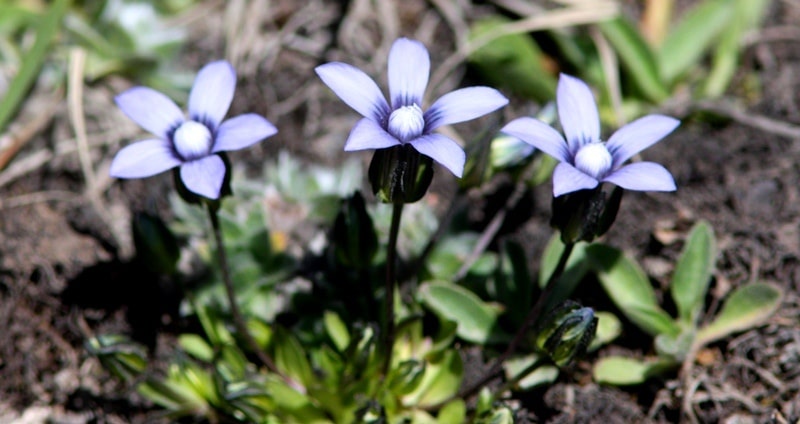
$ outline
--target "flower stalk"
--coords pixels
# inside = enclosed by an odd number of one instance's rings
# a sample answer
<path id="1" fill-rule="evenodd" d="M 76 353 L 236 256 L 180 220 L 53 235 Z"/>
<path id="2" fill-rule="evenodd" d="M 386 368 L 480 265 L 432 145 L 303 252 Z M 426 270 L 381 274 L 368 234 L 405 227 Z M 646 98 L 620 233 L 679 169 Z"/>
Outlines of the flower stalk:
<path id="1" fill-rule="evenodd" d="M 215 240 L 217 247 L 217 255 L 224 285 L 235 327 L 262 364 L 270 371 L 279 375 L 281 374 L 270 357 L 261 349 L 247 328 L 245 320 L 238 306 L 228 263 L 227 256 L 222 237 L 218 214 L 218 206 L 211 202 L 205 202 Z"/>
<path id="2" fill-rule="evenodd" d="M 385 296 L 385 307 L 383 341 L 385 356 L 383 367 L 383 374 L 387 376 L 391 365 L 395 334 L 394 297 L 396 278 L 397 244 L 401 219 L 404 203 L 398 202 L 393 204 L 392 216 L 387 250 L 386 267 Z"/>

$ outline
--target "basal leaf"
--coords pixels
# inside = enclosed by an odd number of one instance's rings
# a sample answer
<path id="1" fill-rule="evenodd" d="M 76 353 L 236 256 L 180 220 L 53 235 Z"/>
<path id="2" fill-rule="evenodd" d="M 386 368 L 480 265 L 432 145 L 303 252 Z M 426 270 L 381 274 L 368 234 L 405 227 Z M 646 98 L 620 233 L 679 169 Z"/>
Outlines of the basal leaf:
<path id="1" fill-rule="evenodd" d="M 599 359 L 595 365 L 593 371 L 593 377 L 596 382 L 601 384 L 620 385 L 634 385 L 643 383 L 652 376 L 658 374 L 675 367 L 675 363 L 668 363 L 658 360 L 643 361 L 631 358 L 618 356 L 610 356 Z"/>
<path id="2" fill-rule="evenodd" d="M 781 289 L 765 283 L 753 283 L 738 288 L 731 294 L 724 304 L 720 312 L 709 325 L 699 330 L 697 337 L 697 342 L 702 345 L 718 340 L 733 333 L 751 328 L 764 322 L 779 306 L 783 293 Z"/>
<path id="3" fill-rule="evenodd" d="M 350 343 L 350 336 L 346 326 L 339 316 L 339 315 L 331 311 L 326 311 L 324 314 L 324 324 L 327 332 L 339 352 L 344 351 Z"/>
<path id="4" fill-rule="evenodd" d="M 544 102 L 551 100 L 555 97 L 556 80 L 546 69 L 544 56 L 532 38 L 527 34 L 513 34 L 499 37 L 479 48 L 468 57 L 469 62 L 477 68 L 488 82 L 492 85 L 508 89 L 529 99 Z M 509 22 L 505 19 L 498 16 L 493 16 L 476 22 L 472 27 L 470 35 L 472 39 L 496 30 Z"/>
<path id="5" fill-rule="evenodd" d="M 470 342 L 483 344 L 508 337 L 504 334 L 499 334 L 495 326 L 500 311 L 495 307 L 483 301 L 470 291 L 460 286 L 451 283 L 441 282 L 430 282 L 422 286 L 418 291 L 423 303 L 443 318 L 458 323 L 457 332 L 459 337 Z"/>
<path id="6" fill-rule="evenodd" d="M 679 260 L 676 264 L 672 279 L 670 290 L 673 299 L 677 307 L 679 317 L 686 325 L 694 326 L 699 313 L 702 309 L 705 297 L 714 268 L 717 254 L 715 238 L 711 227 L 706 221 L 700 221 L 693 228 L 689 234 Z"/>
<path id="7" fill-rule="evenodd" d="M 657 53 L 658 63 L 663 80 L 672 85 L 677 78 L 697 65 L 700 60 L 710 49 L 720 33 L 730 22 L 733 12 L 733 0 L 707 0 L 698 4 L 685 14 L 683 18 L 669 33 Z M 754 0 L 743 0 L 747 2 Z"/>
<path id="8" fill-rule="evenodd" d="M 596 273 L 604 289 L 614 303 L 627 318 L 643 330 L 654 336 L 664 333 L 674 335 L 679 332 L 678 326 L 666 312 L 661 309 L 657 303 L 655 294 L 646 275 L 639 265 L 624 255 L 622 251 L 602 244 L 594 244 L 587 247 L 586 253 L 589 264 Z"/>
<path id="9" fill-rule="evenodd" d="M 599 24 L 599 28 L 617 53 L 623 66 L 627 71 L 638 90 L 651 102 L 659 103 L 668 97 L 667 89 L 662 81 L 654 54 L 649 46 L 629 21 L 622 18 L 617 18 Z"/>

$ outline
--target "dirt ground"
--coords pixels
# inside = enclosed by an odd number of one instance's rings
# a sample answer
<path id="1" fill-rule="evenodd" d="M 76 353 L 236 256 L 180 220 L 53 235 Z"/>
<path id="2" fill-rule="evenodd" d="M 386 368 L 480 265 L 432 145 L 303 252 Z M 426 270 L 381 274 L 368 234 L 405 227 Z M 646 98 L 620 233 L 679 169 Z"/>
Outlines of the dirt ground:
<path id="1" fill-rule="evenodd" d="M 525 411 L 519 422 L 577 423 L 688 422 L 764 423 L 796 422 L 800 417 L 800 210 L 800 59 L 800 3 L 790 0 L 774 0 L 763 29 L 749 38 L 738 75 L 726 98 L 703 104 L 670 103 L 661 112 L 681 117 L 684 123 L 671 137 L 644 152 L 647 159 L 664 164 L 675 176 L 679 191 L 668 194 L 629 193 L 605 242 L 628 250 L 664 288 L 687 229 L 700 218 L 712 223 L 721 250 L 709 300 L 712 310 L 736 286 L 759 279 L 785 288 L 786 296 L 780 309 L 764 326 L 715 343 L 680 373 L 631 388 L 604 387 L 591 382 L 590 365 L 597 357 L 621 353 L 638 356 L 650 353 L 650 342 L 628 326 L 620 341 L 581 360 L 553 386 L 519 396 Z M 147 301 L 149 293 L 121 264 L 132 254 L 128 224 L 131 212 L 145 210 L 168 214 L 165 195 L 172 187 L 168 174 L 143 181 L 117 182 L 106 176 L 113 153 L 142 133 L 113 106 L 112 97 L 132 83 L 115 77 L 84 87 L 88 164 L 81 161 L 66 101 L 49 108 L 29 101 L 18 120 L 29 124 L 44 109 L 52 114 L 0 175 L 0 423 L 94 423 L 159 422 L 158 410 L 112 379 L 82 345 L 93 334 L 134 331 L 131 321 L 148 321 L 155 358 L 169 354 L 179 323 L 168 302 L 154 306 Z M 192 39 L 180 59 L 188 70 L 222 56 L 232 61 L 240 76 L 231 116 L 248 110 L 267 116 L 281 132 L 266 142 L 231 157 L 256 170 L 283 148 L 309 161 L 335 164 L 343 158 L 342 142 L 356 118 L 314 77 L 313 66 L 332 60 L 346 61 L 385 79 L 385 59 L 391 42 L 401 34 L 421 40 L 431 49 L 433 70 L 448 57 L 466 22 L 492 8 L 484 3 L 411 0 L 402 2 L 355 0 L 348 2 L 278 0 L 207 2 L 187 20 Z M 533 216 L 514 236 L 527 240 L 531 257 L 536 259 L 549 235 L 549 184 L 536 189 Z M 460 84 L 466 70 L 461 65 L 434 90 L 441 94 Z M 588 287 L 579 297 L 608 307 L 600 291 Z M 437 190 L 453 190 L 453 180 L 437 171 Z M 523 113 L 518 100 L 505 111 L 505 122 Z M 753 76 L 761 83 L 755 93 L 745 89 Z M 712 123 L 697 118 L 699 111 L 716 116 Z"/>

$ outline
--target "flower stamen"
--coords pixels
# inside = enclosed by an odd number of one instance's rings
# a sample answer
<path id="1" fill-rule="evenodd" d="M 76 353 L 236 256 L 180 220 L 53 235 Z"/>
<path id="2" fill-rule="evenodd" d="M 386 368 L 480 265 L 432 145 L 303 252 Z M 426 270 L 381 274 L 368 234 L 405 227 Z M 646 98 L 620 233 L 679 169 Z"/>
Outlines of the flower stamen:
<path id="1" fill-rule="evenodd" d="M 610 171 L 613 161 L 612 156 L 603 142 L 594 142 L 581 147 L 576 154 L 574 160 L 575 167 L 581 171 L 594 178 L 600 180 Z"/>
<path id="2" fill-rule="evenodd" d="M 425 122 L 421 108 L 415 104 L 401 107 L 392 112 L 388 121 L 388 129 L 391 134 L 403 142 L 413 139 L 421 135 L 424 129 Z"/>
<path id="3" fill-rule="evenodd" d="M 185 160 L 191 160 L 201 158 L 207 156 L 211 148 L 211 142 L 212 140 L 211 133 L 207 126 L 195 121 L 186 121 L 180 125 L 173 135 L 173 141 L 175 148 L 180 156 Z"/>

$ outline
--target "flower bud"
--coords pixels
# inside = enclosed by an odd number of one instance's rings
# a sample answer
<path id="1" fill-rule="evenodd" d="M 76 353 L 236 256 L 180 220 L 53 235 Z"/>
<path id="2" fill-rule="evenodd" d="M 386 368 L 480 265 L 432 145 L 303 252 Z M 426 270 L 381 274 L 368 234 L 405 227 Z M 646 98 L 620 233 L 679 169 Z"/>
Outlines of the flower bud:
<path id="1" fill-rule="evenodd" d="M 621 201 L 623 190 L 615 185 L 609 196 L 603 189 L 601 185 L 594 189 L 577 191 L 553 198 L 552 203 L 552 215 L 550 224 L 560 231 L 562 241 L 566 244 L 582 241 L 590 242 L 607 232 L 615 220 Z"/>
<path id="2" fill-rule="evenodd" d="M 149 271 L 160 274 L 169 275 L 175 272 L 180 255 L 180 249 L 176 238 L 163 221 L 159 217 L 145 213 L 136 213 L 132 219 L 132 235 L 137 257 Z"/>
<path id="3" fill-rule="evenodd" d="M 378 246 L 378 238 L 371 217 L 367 211 L 364 199 L 360 192 L 355 192 L 352 196 L 342 201 L 340 209 L 334 221 L 331 238 L 334 253 L 338 261 L 344 265 L 358 269 L 362 269 L 370 266 Z"/>
<path id="4" fill-rule="evenodd" d="M 546 355 L 559 367 L 566 365 L 575 357 L 583 354 L 594 337 L 597 325 L 597 320 L 592 309 L 588 307 L 581 307 L 578 303 L 571 301 L 566 301 L 552 311 L 546 316 L 536 335 L 536 346 L 542 353 Z"/>
<path id="5" fill-rule="evenodd" d="M 433 175 L 432 159 L 416 151 L 411 145 L 403 144 L 388 148 L 376 150 L 370 164 L 368 173 L 373 192 L 382 203 L 414 203 L 423 197 L 431 183 Z"/>

